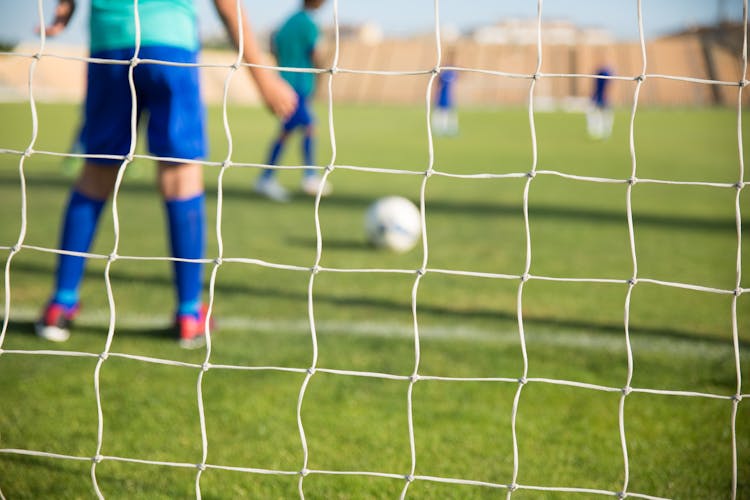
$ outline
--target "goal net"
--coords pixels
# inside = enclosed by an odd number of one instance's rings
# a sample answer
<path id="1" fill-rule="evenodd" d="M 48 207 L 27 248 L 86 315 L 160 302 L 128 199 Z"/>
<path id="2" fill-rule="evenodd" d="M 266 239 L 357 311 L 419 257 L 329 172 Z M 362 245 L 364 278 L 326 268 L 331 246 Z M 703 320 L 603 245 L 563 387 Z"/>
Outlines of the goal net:
<path id="1" fill-rule="evenodd" d="M 0 337 L 0 377 L 4 377 L 4 360 L 29 357 L 44 360 L 59 358 L 87 358 L 96 362 L 87 391 L 93 386 L 96 404 L 96 448 L 84 451 L 71 449 L 67 454 L 36 447 L 8 447 L 2 439 L 5 429 L 0 428 L 0 456 L 10 459 L 32 457 L 50 461 L 90 463 L 90 488 L 100 499 L 108 495 L 100 485 L 102 464 L 114 462 L 190 471 L 194 476 L 194 493 L 199 499 L 204 492 L 204 476 L 213 471 L 228 471 L 255 476 L 282 476 L 294 478 L 299 496 L 304 498 L 310 481 L 317 477 L 369 477 L 398 482 L 400 498 L 408 498 L 422 483 L 459 488 L 466 487 L 509 497 L 542 494 L 575 494 L 623 498 L 661 498 L 658 493 L 631 489 L 631 456 L 634 439 L 629 430 L 628 402 L 639 395 L 678 399 L 712 400 L 724 405 L 726 417 L 722 427 L 730 444 L 724 452 L 731 463 L 730 481 L 719 480 L 712 491 L 719 496 L 737 498 L 750 489 L 747 464 L 749 451 L 740 445 L 749 441 L 742 431 L 748 413 L 742 413 L 741 404 L 748 394 L 744 393 L 742 364 L 747 369 L 747 340 L 741 336 L 742 325 L 748 326 L 747 288 L 743 288 L 743 219 L 748 209 L 744 166 L 743 129 L 747 63 L 747 0 L 743 4 L 741 52 L 735 55 L 741 67 L 739 81 L 697 77 L 678 73 L 666 74 L 654 72 L 645 34 L 642 0 L 623 1 L 638 14 L 632 21 L 639 37 L 628 53 L 637 55 L 634 71 L 624 72 L 619 68 L 608 74 L 585 71 L 545 71 L 547 56 L 555 58 L 545 44 L 544 2 L 529 2 L 536 13 L 532 43 L 524 48 L 531 71 L 516 72 L 500 70 L 493 60 L 475 60 L 473 65 L 454 61 L 455 43 L 447 42 L 440 0 L 436 0 L 421 14 L 432 21 L 429 57 L 421 53 L 419 66 L 398 71 L 380 67 L 375 55 L 366 69 L 349 65 L 354 59 L 341 57 L 349 49 L 344 36 L 347 27 L 340 22 L 340 10 L 351 8 L 350 0 L 330 0 L 332 13 L 329 66 L 314 70 L 291 68 L 296 71 L 313 71 L 320 80 L 319 95 L 327 110 L 321 124 L 330 139 L 330 156 L 317 167 L 325 183 L 336 183 L 337 176 L 347 173 L 365 173 L 381 177 L 418 179 L 419 187 L 416 197 L 421 215 L 421 239 L 415 252 L 421 256 L 417 267 L 338 267 L 326 265 L 326 254 L 338 244 L 326 238 L 325 219 L 327 204 L 341 194 L 340 188 L 331 197 L 314 196 L 312 221 L 314 236 L 314 259 L 305 263 L 266 259 L 250 253 L 241 256 L 225 253 L 225 196 L 228 189 L 237 189 L 225 180 L 237 170 L 255 171 L 262 168 L 297 169 L 302 167 L 268 165 L 236 157 L 234 151 L 238 136 L 231 118 L 233 104 L 229 96 L 232 84 L 247 67 L 239 50 L 231 65 L 202 64 L 202 68 L 223 71 L 223 93 L 220 109 L 228 153 L 221 161 L 202 161 L 203 167 L 218 170 L 214 230 L 217 248 L 202 261 L 208 269 L 207 298 L 210 318 L 222 296 L 216 289 L 225 265 L 295 273 L 305 277 L 307 322 L 304 326 L 313 354 L 308 364 L 296 366 L 269 366 L 244 363 L 230 364 L 215 361 L 214 349 L 223 340 L 208 328 L 204 356 L 199 363 L 134 354 L 113 349 L 122 319 L 112 281 L 112 265 L 123 262 L 171 262 L 170 256 L 123 255 L 120 231 L 122 187 L 133 160 L 160 160 L 136 150 L 142 135 L 134 113 L 132 123 L 133 138 L 129 154 L 115 158 L 122 162 L 111 202 L 112 246 L 107 253 L 80 254 L 92 261 L 107 262 L 101 277 L 107 297 L 106 319 L 107 333 L 103 349 L 96 352 L 47 348 L 40 343 L 38 348 L 15 348 L 12 339 L 19 333 L 16 301 L 23 301 L 25 293 L 11 285 L 19 258 L 32 253 L 62 254 L 63 250 L 29 244 L 29 198 L 26 181 L 27 162 L 37 157 L 84 158 L 81 153 L 39 150 L 37 144 L 40 117 L 37 112 L 36 81 L 38 66 L 48 59 L 85 63 L 91 59 L 61 55 L 49 46 L 42 32 L 36 53 L 6 52 L 2 59 L 28 61 L 27 94 L 25 99 L 33 125 L 25 149 L 8 147 L 0 136 L 0 155 L 17 165 L 20 219 L 11 221 L 19 227 L 15 241 L 0 241 L 4 257 L 4 299 Z M 676 390 L 654 385 L 634 385 L 634 375 L 639 367 L 631 345 L 632 299 L 634 292 L 643 286 L 691 292 L 703 296 L 726 297 L 730 304 L 725 321 L 731 336 L 732 368 L 736 381 L 732 391 Z M 527 336 L 529 319 L 525 316 L 530 287 L 537 283 L 570 284 L 585 286 L 618 285 L 626 289 L 617 339 L 625 345 L 626 374 L 619 384 L 607 385 L 573 379 L 538 376 L 530 367 Z M 518 371 L 512 376 L 443 376 L 424 370 L 422 360 L 425 327 L 421 320 L 425 311 L 420 292 L 425 280 L 433 276 L 489 281 L 513 287 L 515 298 L 513 317 L 517 327 L 513 337 L 519 348 Z M 731 286 L 719 287 L 656 278 L 638 269 L 642 260 L 637 235 L 639 225 L 637 212 L 639 190 L 649 187 L 698 188 L 732 194 L 732 218 L 736 241 L 732 257 L 735 278 Z M 728 106 L 736 112 L 736 177 L 728 182 L 644 177 L 639 169 L 639 116 L 643 90 L 650 82 L 683 82 L 703 93 L 731 98 Z M 556 390 L 573 389 L 615 395 L 619 405 L 601 418 L 616 422 L 618 441 L 619 487 L 607 489 L 572 483 L 559 475 L 544 482 L 524 481 L 525 442 L 519 437 L 524 416 L 523 407 L 529 388 L 541 386 Z M 317 311 L 322 275 L 349 275 L 364 280 L 386 274 L 410 278 L 410 294 L 404 298 L 410 305 L 411 323 L 407 333 L 414 351 L 410 373 L 329 367 L 320 362 L 321 345 L 318 333 L 322 327 Z M 408 466 L 401 470 L 359 470 L 353 467 L 322 469 L 314 467 L 311 457 L 315 451 L 310 444 L 319 430 L 308 425 L 305 408 L 316 395 L 311 389 L 317 378 L 328 376 L 403 382 L 404 428 L 396 431 L 408 436 Z M 131 453 L 107 454 L 108 426 L 102 395 L 107 389 L 102 373 L 113 359 L 123 359 L 142 364 L 192 369 L 196 374 L 194 400 L 185 403 L 185 412 L 197 412 L 200 428 L 192 445 L 200 447 L 201 459 L 198 463 L 158 460 L 142 455 L 134 448 Z M 538 184 L 547 179 L 562 180 L 578 186 L 603 185 L 624 187 L 626 211 L 622 230 L 627 232 L 628 277 L 596 277 L 536 272 L 534 256 L 548 250 L 537 248 L 534 219 L 534 199 Z M 503 431 L 509 442 L 511 473 L 494 481 L 468 475 L 463 477 L 425 473 L 421 467 L 424 434 L 415 422 L 415 414 L 431 413 L 413 396 L 422 383 L 435 381 L 457 384 L 483 383 L 511 389 L 513 396 L 507 418 L 510 426 Z M 250 458 L 240 465 L 212 462 L 212 451 L 229 444 L 212 440 L 206 423 L 207 377 L 218 371 L 293 373 L 301 377 L 294 404 L 300 454 L 297 468 L 257 467 Z M 523 224 L 523 264 L 519 272 L 500 273 L 471 270 L 462 264 L 446 267 L 433 265 L 433 255 L 440 242 L 430 233 L 443 234 L 431 224 L 431 186 L 443 182 L 517 182 L 523 186 L 517 213 Z M 437 104 L 434 97 L 442 73 L 455 72 L 459 81 L 476 82 L 468 85 L 464 100 L 496 99 L 491 103 L 502 113 L 503 99 L 519 94 L 528 129 L 531 164 L 513 163 L 512 170 L 504 173 L 482 172 L 456 172 L 439 168 L 435 159 L 437 135 L 435 117 Z M 634 91 L 628 96 L 621 95 L 623 102 L 632 103 L 620 114 L 628 119 L 618 125 L 626 128 L 629 175 L 621 177 L 582 175 L 569 171 L 562 159 L 559 167 L 540 161 L 541 136 L 537 128 L 541 113 L 551 105 L 582 107 L 582 88 L 594 86 L 597 81 L 610 83 L 627 82 Z M 413 167 L 385 168 L 376 164 L 345 164 L 339 160 L 338 144 L 345 124 L 338 114 L 338 97 L 346 95 L 356 102 L 358 92 L 364 95 L 364 85 L 347 85 L 352 77 L 367 77 L 371 95 L 380 95 L 381 103 L 387 101 L 387 86 L 396 79 L 423 78 L 427 85 L 418 86 L 419 118 L 424 136 L 414 140 L 424 141 L 424 163 Z M 43 26 L 51 16 L 43 1 L 38 0 L 39 23 Z M 0 471 L 0 498 L 15 480 Z M 368 325 L 346 324 L 347 314 L 342 314 L 342 332 L 353 332 Z M 164 62 L 140 60 L 137 55 L 127 63 L 132 71 L 138 64 L 164 64 Z M 461 329 L 445 326 L 445 337 L 461 337 Z M 344 497 L 360 495 L 343 487 L 337 494 Z M 266 328 L 272 331 L 284 329 L 281 319 Z M 2 220 L 10 224 L 11 213 L 5 213 Z M 671 356 L 666 352 L 662 361 L 668 365 Z M 404 98 L 407 82 L 397 94 Z M 586 432 L 578 426 L 568 432 Z M 461 230 L 455 229 L 455 238 L 460 238 Z M 469 490 L 459 489 L 456 497 Z M 117 390 L 129 391 L 126 384 Z M 559 218 L 576 215 L 561 213 Z M 137 13 L 138 0 L 132 0 Z M 478 143 L 477 148 L 492 146 Z"/>

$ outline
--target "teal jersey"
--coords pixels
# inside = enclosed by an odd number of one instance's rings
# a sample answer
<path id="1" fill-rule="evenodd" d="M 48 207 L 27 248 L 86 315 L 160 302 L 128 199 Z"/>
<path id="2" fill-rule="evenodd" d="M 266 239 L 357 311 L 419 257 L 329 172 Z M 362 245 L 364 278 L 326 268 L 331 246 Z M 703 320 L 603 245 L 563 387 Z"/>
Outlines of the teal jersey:
<path id="1" fill-rule="evenodd" d="M 312 59 L 313 53 L 318 37 L 318 29 L 308 11 L 302 10 L 291 16 L 281 27 L 273 38 L 274 51 L 278 61 L 279 66 L 294 68 L 314 68 L 314 63 Z M 315 74 L 311 73 L 282 71 L 281 75 L 300 95 L 308 96 L 313 92 L 315 83 Z"/>
<path id="2" fill-rule="evenodd" d="M 199 40 L 194 0 L 137 0 L 140 25 L 140 46 L 165 46 L 181 48 L 194 51 L 199 49 Z M 92 0 L 90 18 L 90 52 L 134 47 L 136 42 L 134 0 Z"/>

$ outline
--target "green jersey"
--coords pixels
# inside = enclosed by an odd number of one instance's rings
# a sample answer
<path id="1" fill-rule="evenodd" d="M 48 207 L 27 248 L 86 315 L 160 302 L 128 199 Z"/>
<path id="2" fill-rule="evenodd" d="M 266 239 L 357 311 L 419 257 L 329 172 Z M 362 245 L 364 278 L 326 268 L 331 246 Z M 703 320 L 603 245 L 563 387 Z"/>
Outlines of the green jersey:
<path id="1" fill-rule="evenodd" d="M 279 66 L 293 68 L 314 68 L 313 53 L 318 37 L 318 29 L 308 11 L 302 10 L 291 16 L 281 27 L 273 38 L 274 50 Z M 315 74 L 311 73 L 282 71 L 280 75 L 299 93 L 306 96 L 314 92 Z"/>
<path id="2" fill-rule="evenodd" d="M 194 0 L 138 0 L 137 4 L 140 24 L 140 46 L 167 46 L 195 50 L 200 49 Z M 121 49 L 135 47 L 136 40 L 134 0 L 92 0 L 90 19 L 90 48 L 93 53 L 102 50 Z"/>

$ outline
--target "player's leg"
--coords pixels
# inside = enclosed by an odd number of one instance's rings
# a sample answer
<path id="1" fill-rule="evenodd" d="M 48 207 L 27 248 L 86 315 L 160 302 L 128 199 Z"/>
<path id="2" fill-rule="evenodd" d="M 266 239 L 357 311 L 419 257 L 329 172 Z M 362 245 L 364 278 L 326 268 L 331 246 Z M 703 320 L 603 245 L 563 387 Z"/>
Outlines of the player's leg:
<path id="1" fill-rule="evenodd" d="M 613 128 L 614 116 L 612 109 L 608 108 L 602 109 L 602 134 L 603 138 L 608 138 L 611 136 Z"/>
<path id="2" fill-rule="evenodd" d="M 89 251 L 96 231 L 102 210 L 115 182 L 117 174 L 117 167 L 97 165 L 85 163 L 76 186 L 72 189 L 64 212 L 59 244 L 59 248 L 65 251 L 85 253 Z M 59 254 L 57 260 L 54 291 L 39 320 L 36 324 L 36 331 L 39 336 L 54 341 L 65 341 L 69 336 L 69 325 L 79 311 L 79 291 L 85 268 L 85 258 L 77 255 Z"/>
<path id="3" fill-rule="evenodd" d="M 272 165 L 277 165 L 282 154 L 287 140 L 294 129 L 305 124 L 308 119 L 304 96 L 298 95 L 298 105 L 293 114 L 283 123 L 279 134 L 272 144 L 267 160 L 267 164 Z M 255 192 L 272 200 L 279 202 L 289 202 L 290 196 L 286 189 L 278 182 L 276 169 L 268 168 L 263 170 L 256 180 L 254 187 Z"/>
<path id="4" fill-rule="evenodd" d="M 303 162 L 306 166 L 311 167 L 316 164 L 315 156 L 316 136 L 316 129 L 315 118 L 306 98 L 300 96 L 298 107 L 298 119 L 303 131 L 303 137 L 301 142 Z M 311 196 L 316 196 L 320 191 L 322 196 L 326 196 L 332 192 L 332 186 L 329 180 L 322 185 L 322 177 L 317 169 L 313 168 L 306 168 L 303 172 L 301 183 L 302 192 Z"/>
<path id="5" fill-rule="evenodd" d="M 149 111 L 148 139 L 150 151 L 157 156 L 186 159 L 180 162 L 159 162 L 158 179 L 160 191 L 165 203 L 171 252 L 173 257 L 186 260 L 174 261 L 173 268 L 177 307 L 175 319 L 183 347 L 197 347 L 203 344 L 205 329 L 205 308 L 202 303 L 203 264 L 197 261 L 205 257 L 205 233 L 206 229 L 205 200 L 202 165 L 195 160 L 205 157 L 207 150 L 204 107 L 200 97 L 199 75 L 196 67 L 157 65 L 144 65 L 138 76 L 142 98 Z M 195 53 L 160 47 L 144 47 L 141 57 L 178 62 L 195 62 Z"/>
<path id="6" fill-rule="evenodd" d="M 445 109 L 446 117 L 446 131 L 447 135 L 454 136 L 458 134 L 458 116 L 455 108 L 451 107 Z"/>
<path id="7" fill-rule="evenodd" d="M 256 180 L 254 187 L 255 192 L 275 201 L 281 202 L 285 202 L 289 200 L 289 194 L 277 180 L 277 171 L 272 168 L 266 168 L 260 174 Z M 276 138 L 272 144 L 267 161 L 268 165 L 277 165 L 291 131 L 291 129 L 287 129 L 287 121 L 284 125 Z"/>
<path id="8" fill-rule="evenodd" d="M 205 258 L 206 214 L 202 167 L 195 163 L 178 165 L 162 162 L 159 166 L 159 185 L 165 204 L 171 253 L 174 258 L 191 260 L 191 262 L 181 260 L 172 262 L 177 306 L 176 317 L 182 340 L 188 346 L 196 335 L 202 334 L 205 320 L 205 309 L 202 302 L 203 276 L 203 264 L 194 261 Z"/>
<path id="9" fill-rule="evenodd" d="M 81 138 L 88 154 L 126 155 L 130 144 L 131 99 L 127 76 L 127 66 L 119 65 L 90 63 L 88 67 L 87 89 L 84 122 Z M 86 162 L 72 190 L 62 218 L 59 248 L 66 251 L 85 253 L 89 251 L 95 235 L 102 209 L 114 186 L 121 160 L 96 159 Z M 60 253 L 55 272 L 55 289 L 36 326 L 37 334 L 52 341 L 65 341 L 69 335 L 69 325 L 79 309 L 79 291 L 85 267 L 85 257 Z M 97 58 L 128 60 L 129 54 L 120 51 L 110 51 L 93 55 Z"/>
<path id="10" fill-rule="evenodd" d="M 601 122 L 601 114 L 599 109 L 596 105 L 591 105 L 586 114 L 587 128 L 588 135 L 593 138 L 600 138 Z"/>
<path id="11" fill-rule="evenodd" d="M 447 114 L 445 108 L 439 106 L 434 109 L 433 114 L 433 118 L 432 122 L 433 130 L 434 135 L 442 136 L 447 134 L 447 125 L 448 127 Z"/>
<path id="12" fill-rule="evenodd" d="M 329 180 L 322 186 L 322 177 L 316 168 L 306 168 L 303 173 L 301 184 L 302 191 L 311 196 L 316 196 L 320 190 L 322 196 L 328 196 L 332 191 L 332 186 Z M 302 154 L 305 165 L 311 166 L 315 164 L 314 156 L 315 140 L 316 134 L 314 121 L 310 121 L 304 128 L 302 142 Z"/>
<path id="13" fill-rule="evenodd" d="M 95 235 L 102 209 L 111 193 L 117 178 L 118 168 L 113 165 L 104 165 L 87 162 L 84 167 L 72 191 L 64 214 L 60 242 L 60 248 L 67 251 L 80 252 L 88 252 Z M 59 255 L 56 276 L 56 286 L 52 302 L 63 305 L 66 309 L 78 306 L 78 291 L 84 270 L 85 260 L 82 256 Z"/>
<path id="14" fill-rule="evenodd" d="M 288 130 L 283 126 L 276 138 L 273 142 L 267 158 L 267 164 L 272 165 L 278 165 L 279 159 L 284 149 L 287 140 L 290 134 L 291 130 Z M 276 171 L 273 169 L 266 169 L 263 173 L 264 177 L 268 178 L 274 175 Z"/>

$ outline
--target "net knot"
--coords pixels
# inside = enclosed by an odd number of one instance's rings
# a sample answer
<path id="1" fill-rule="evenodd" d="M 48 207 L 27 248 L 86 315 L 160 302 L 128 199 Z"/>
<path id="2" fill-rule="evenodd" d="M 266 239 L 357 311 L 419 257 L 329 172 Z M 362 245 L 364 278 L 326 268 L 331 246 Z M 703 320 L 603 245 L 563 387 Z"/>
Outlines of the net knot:
<path id="1" fill-rule="evenodd" d="M 137 66 L 141 61 L 141 59 L 136 56 L 132 57 L 129 62 L 130 66 Z"/>
<path id="2" fill-rule="evenodd" d="M 522 386 L 527 384 L 528 382 L 527 378 L 525 377 L 520 377 L 518 380 L 519 385 L 521 385 Z"/>
<path id="3" fill-rule="evenodd" d="M 420 277 L 424 276 L 426 273 L 427 272 L 425 268 L 419 268 L 421 269 L 417 269 L 416 272 L 417 276 Z"/>
<path id="4" fill-rule="evenodd" d="M 646 77 L 646 75 L 644 74 L 642 74 L 635 77 L 634 80 L 638 82 L 642 82 L 645 81 Z"/>
<path id="5" fill-rule="evenodd" d="M 410 383 L 415 383 L 420 380 L 420 376 L 417 374 L 412 374 L 409 378 Z"/>
<path id="6" fill-rule="evenodd" d="M 743 79 L 738 82 L 740 88 L 743 88 L 748 85 L 749 81 L 745 79 Z"/>
<path id="7" fill-rule="evenodd" d="M 10 253 L 13 254 L 18 252 L 19 251 L 19 247 L 17 244 L 10 247 Z"/>
<path id="8" fill-rule="evenodd" d="M 740 180 L 734 185 L 736 189 L 740 190 L 744 188 L 745 184 Z"/>
<path id="9" fill-rule="evenodd" d="M 631 186 L 636 184 L 638 181 L 637 177 L 634 176 L 627 179 L 627 184 Z"/>
<path id="10" fill-rule="evenodd" d="M 526 174 L 526 176 L 527 178 L 532 179 L 536 177 L 536 173 L 535 171 L 531 171 Z"/>
<path id="11" fill-rule="evenodd" d="M 26 149 L 23 154 L 23 157 L 28 158 L 34 153 L 34 150 L 30 147 Z"/>
<path id="12" fill-rule="evenodd" d="M 205 373 L 206 372 L 211 368 L 211 364 L 207 362 L 204 362 L 201 366 L 201 371 Z"/>
<path id="13" fill-rule="evenodd" d="M 339 72 L 339 68 L 336 66 L 332 66 L 332 67 L 328 69 L 328 72 L 333 75 Z"/>
<path id="14" fill-rule="evenodd" d="M 743 290 L 741 287 L 737 287 L 737 288 L 733 290 L 733 294 L 735 297 L 739 297 L 743 292 Z"/>
<path id="15" fill-rule="evenodd" d="M 415 476 L 412 474 L 407 474 L 404 478 L 406 481 L 410 483 L 414 481 L 415 480 Z"/>
<path id="16" fill-rule="evenodd" d="M 439 74 L 441 70 L 439 66 L 432 67 L 431 74 L 435 75 Z"/>
<path id="17" fill-rule="evenodd" d="M 215 266 L 219 267 L 220 266 L 223 264 L 223 261 L 222 257 L 216 257 L 213 261 Z"/>
<path id="18" fill-rule="evenodd" d="M 627 493 L 623 491 L 621 491 L 616 493 L 616 497 L 619 499 L 623 499 L 627 497 Z"/>
<path id="19" fill-rule="evenodd" d="M 98 464 L 102 462 L 103 460 L 103 456 L 99 454 L 96 455 L 92 457 L 92 462 L 96 464 Z"/>
<path id="20" fill-rule="evenodd" d="M 206 469 L 207 468 L 205 463 L 198 463 L 200 464 L 196 464 L 197 469 L 202 472 L 204 472 Z"/>
<path id="21" fill-rule="evenodd" d="M 310 269 L 310 270 L 313 275 L 317 275 L 320 271 L 321 270 L 320 266 L 316 264 L 311 268 Z"/>
<path id="22" fill-rule="evenodd" d="M 33 54 L 32 58 L 37 59 L 35 60 L 40 60 L 42 56 L 42 53 L 40 52 L 36 52 L 38 53 Z"/>
<path id="23" fill-rule="evenodd" d="M 98 358 L 103 361 L 106 361 L 108 358 L 109 354 L 107 352 L 103 352 L 99 354 Z"/>
<path id="24" fill-rule="evenodd" d="M 299 471 L 300 476 L 305 477 L 310 474 L 310 470 L 306 468 L 304 468 Z"/>
<path id="25" fill-rule="evenodd" d="M 632 387 L 628 386 L 626 386 L 621 389 L 622 396 L 628 396 L 632 391 Z"/>
<path id="26" fill-rule="evenodd" d="M 118 259 L 118 255 L 114 252 L 110 254 L 109 253 L 107 260 L 109 262 L 113 262 L 117 260 Z"/>
<path id="27" fill-rule="evenodd" d="M 519 276 L 522 283 L 524 283 L 530 279 L 531 275 L 529 273 L 525 273 Z"/>
<path id="28" fill-rule="evenodd" d="M 232 164 L 231 160 L 227 159 L 228 160 L 224 160 L 221 165 L 222 168 L 228 168 L 232 166 Z"/>
<path id="29" fill-rule="evenodd" d="M 539 79 L 540 75 L 539 73 L 535 73 L 531 75 L 531 78 L 533 81 L 537 81 Z"/>
<path id="30" fill-rule="evenodd" d="M 325 172 L 328 173 L 332 172 L 335 168 L 335 166 L 331 164 L 332 165 L 327 165 L 325 168 Z"/>
<path id="31" fill-rule="evenodd" d="M 308 375 L 314 375 L 316 371 L 315 367 L 308 367 L 306 371 Z"/>
<path id="32" fill-rule="evenodd" d="M 628 285 L 633 286 L 637 285 L 638 283 L 638 282 L 637 278 L 633 277 L 635 278 L 631 278 L 627 280 Z"/>
<path id="33" fill-rule="evenodd" d="M 743 397 L 741 394 L 736 394 L 732 396 L 731 400 L 738 403 L 742 401 Z"/>
<path id="34" fill-rule="evenodd" d="M 508 485 L 508 488 L 509 492 L 513 492 L 517 490 L 518 488 L 518 484 L 514 483 L 512 483 Z"/>

